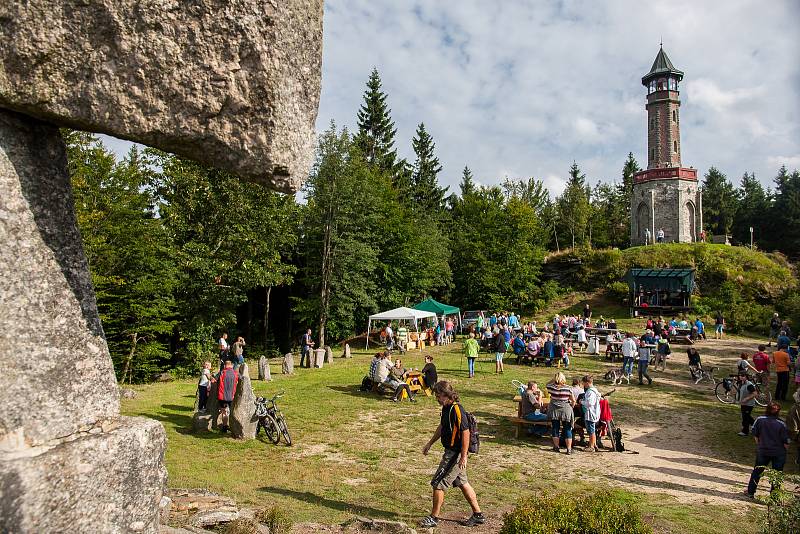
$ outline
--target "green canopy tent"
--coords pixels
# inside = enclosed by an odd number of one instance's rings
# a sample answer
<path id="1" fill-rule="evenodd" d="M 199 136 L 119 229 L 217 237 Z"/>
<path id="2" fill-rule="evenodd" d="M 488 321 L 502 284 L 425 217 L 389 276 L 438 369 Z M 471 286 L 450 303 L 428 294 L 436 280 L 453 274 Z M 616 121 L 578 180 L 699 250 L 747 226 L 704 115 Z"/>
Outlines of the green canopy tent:
<path id="1" fill-rule="evenodd" d="M 629 286 L 632 316 L 636 316 L 641 313 L 654 314 L 691 311 L 691 296 L 694 286 L 695 269 L 691 268 L 630 268 L 625 278 Z"/>
<path id="2" fill-rule="evenodd" d="M 413 309 L 431 312 L 435 313 L 439 318 L 443 318 L 448 315 L 456 315 L 458 318 L 458 327 L 461 328 L 461 317 L 460 308 L 441 303 L 432 298 L 428 298 L 414 306 Z"/>

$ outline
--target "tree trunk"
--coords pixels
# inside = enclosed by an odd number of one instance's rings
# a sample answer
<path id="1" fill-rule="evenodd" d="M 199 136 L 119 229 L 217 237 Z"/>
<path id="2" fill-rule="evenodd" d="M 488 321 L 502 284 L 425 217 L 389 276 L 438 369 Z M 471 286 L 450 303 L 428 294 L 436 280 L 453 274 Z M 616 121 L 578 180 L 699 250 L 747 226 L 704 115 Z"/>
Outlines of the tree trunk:
<path id="1" fill-rule="evenodd" d="M 133 358 L 134 358 L 137 346 L 138 340 L 138 332 L 131 333 L 131 343 L 132 341 L 131 349 L 127 358 L 125 364 L 121 377 L 121 382 L 124 383 L 127 377 L 129 385 L 132 381 L 132 371 L 130 376 L 128 376 Z"/>
<path id="2" fill-rule="evenodd" d="M 269 318 L 270 302 L 271 292 L 272 286 L 267 286 L 265 293 L 265 309 L 263 318 L 264 344 L 264 349 L 267 350 L 268 340 L 268 330 Z"/>
<path id="3" fill-rule="evenodd" d="M 558 241 L 558 236 L 556 228 L 555 221 L 553 221 L 553 225 L 555 242 L 557 249 L 558 252 L 560 252 L 560 249 Z"/>

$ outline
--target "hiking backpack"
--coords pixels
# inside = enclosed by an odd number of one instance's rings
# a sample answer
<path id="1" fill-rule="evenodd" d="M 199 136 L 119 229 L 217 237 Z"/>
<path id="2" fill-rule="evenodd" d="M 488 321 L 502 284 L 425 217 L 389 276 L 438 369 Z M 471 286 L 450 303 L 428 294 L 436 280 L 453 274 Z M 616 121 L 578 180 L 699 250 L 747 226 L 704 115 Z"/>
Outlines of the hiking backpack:
<path id="1" fill-rule="evenodd" d="M 468 448 L 468 452 L 476 455 L 479 451 L 480 445 L 480 437 L 476 418 L 469 412 L 465 412 L 465 416 L 467 420 L 469 428 L 470 434 L 470 440 Z"/>

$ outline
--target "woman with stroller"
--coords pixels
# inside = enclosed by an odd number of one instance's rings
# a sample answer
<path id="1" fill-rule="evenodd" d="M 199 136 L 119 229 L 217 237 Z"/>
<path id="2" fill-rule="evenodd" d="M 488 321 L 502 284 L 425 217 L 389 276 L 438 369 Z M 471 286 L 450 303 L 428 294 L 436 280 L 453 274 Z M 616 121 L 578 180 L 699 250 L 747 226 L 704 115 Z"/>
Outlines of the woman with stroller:
<path id="1" fill-rule="evenodd" d="M 566 454 L 572 454 L 572 449 L 574 417 L 573 406 L 577 403 L 571 388 L 566 383 L 566 376 L 559 371 L 547 385 L 547 390 L 550 395 L 551 400 L 548 406 L 547 417 L 551 422 L 552 428 L 553 452 L 560 452 L 560 440 L 563 436 L 566 446 Z"/>

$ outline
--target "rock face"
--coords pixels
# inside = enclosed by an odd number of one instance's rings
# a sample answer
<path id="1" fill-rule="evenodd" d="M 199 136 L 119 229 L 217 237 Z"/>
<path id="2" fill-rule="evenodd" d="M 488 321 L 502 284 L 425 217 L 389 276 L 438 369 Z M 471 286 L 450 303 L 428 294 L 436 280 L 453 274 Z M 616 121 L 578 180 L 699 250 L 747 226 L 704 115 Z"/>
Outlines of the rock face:
<path id="1" fill-rule="evenodd" d="M 31 0 L 0 3 L 0 99 L 1 107 L 64 126 L 105 133 L 174 152 L 263 183 L 283 192 L 295 192 L 306 175 L 313 153 L 314 129 L 320 92 L 323 0 L 206 0 L 188 3 L 177 0 Z"/>
<path id="2" fill-rule="evenodd" d="M 89 428 L 100 422 L 116 417 L 119 412 L 119 392 L 97 312 L 93 288 L 75 219 L 64 144 L 57 128 L 0 110 L 0 244 L 14 253 L 0 255 L 0 272 L 4 273 L 0 296 L 0 401 L 6 407 L 0 411 L 0 451 L 12 451 L 39 445 Z"/>
<path id="3" fill-rule="evenodd" d="M 4 531 L 9 527 L 15 532 L 155 532 L 158 524 L 159 507 L 166 478 L 163 456 L 166 445 L 165 433 L 160 423 L 149 419 L 121 417 L 117 428 L 95 433 L 81 433 L 55 445 L 29 448 L 24 454 L 3 456 L 0 472 L 0 525 Z M 102 503 L 102 508 L 91 506 L 96 502 Z M 87 508 L 93 513 L 87 516 Z"/>
<path id="4" fill-rule="evenodd" d="M 271 373 L 268 360 L 265 356 L 261 356 L 258 363 L 258 376 L 259 380 L 271 381 Z"/>
<path id="5" fill-rule="evenodd" d="M 255 395 L 252 388 L 251 381 L 249 376 L 241 376 L 238 383 L 231 409 L 230 418 L 230 430 L 233 437 L 241 439 L 254 439 L 256 435 L 256 431 L 258 419 L 255 414 Z"/>
<path id="6" fill-rule="evenodd" d="M 287 353 L 284 357 L 282 365 L 282 373 L 289 375 L 293 374 L 294 368 L 294 358 L 292 353 Z"/>

